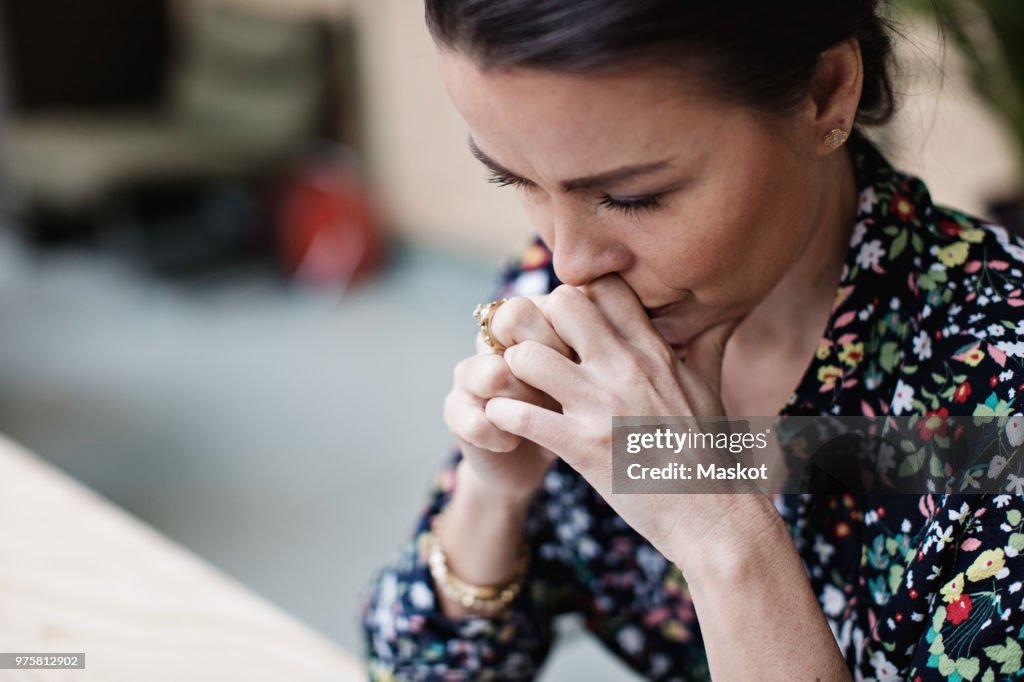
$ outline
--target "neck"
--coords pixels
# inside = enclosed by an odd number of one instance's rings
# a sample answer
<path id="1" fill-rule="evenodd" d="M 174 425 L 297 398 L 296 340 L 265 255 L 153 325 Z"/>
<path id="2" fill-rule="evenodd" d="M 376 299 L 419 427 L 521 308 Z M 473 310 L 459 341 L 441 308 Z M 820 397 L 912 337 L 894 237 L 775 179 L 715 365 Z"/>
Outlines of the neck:
<path id="1" fill-rule="evenodd" d="M 745 318 L 734 334 L 738 346 L 756 350 L 757 355 L 771 354 L 773 349 L 790 356 L 796 348 L 802 351 L 810 344 L 816 347 L 830 315 L 858 208 L 858 190 L 850 148 L 844 148 L 826 158 L 822 175 L 822 199 L 817 217 L 810 222 L 807 248 L 767 297 Z"/>

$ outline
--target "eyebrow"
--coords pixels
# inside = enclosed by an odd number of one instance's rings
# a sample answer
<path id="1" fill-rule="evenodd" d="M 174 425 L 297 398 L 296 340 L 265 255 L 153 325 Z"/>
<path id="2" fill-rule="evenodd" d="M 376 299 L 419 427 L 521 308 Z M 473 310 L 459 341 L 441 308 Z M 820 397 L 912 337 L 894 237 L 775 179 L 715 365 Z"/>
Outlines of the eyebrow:
<path id="1" fill-rule="evenodd" d="M 605 187 L 639 176 L 651 174 L 671 165 L 669 158 L 648 163 L 628 165 L 587 176 L 563 181 L 560 184 L 562 191 L 568 192 Z M 468 138 L 468 145 L 473 156 L 494 173 L 511 178 L 526 181 L 526 179 L 506 168 L 482 151 L 470 134 Z"/>

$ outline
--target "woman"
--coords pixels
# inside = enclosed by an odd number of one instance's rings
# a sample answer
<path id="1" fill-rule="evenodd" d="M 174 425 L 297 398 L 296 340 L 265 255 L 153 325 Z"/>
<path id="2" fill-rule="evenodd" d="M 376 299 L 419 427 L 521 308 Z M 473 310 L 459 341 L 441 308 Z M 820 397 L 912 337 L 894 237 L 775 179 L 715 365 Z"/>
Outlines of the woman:
<path id="1" fill-rule="evenodd" d="M 890 45 L 877 2 L 687 3 L 676 0 L 426 0 L 427 22 L 438 46 L 448 91 L 471 131 L 470 147 L 500 185 L 515 185 L 539 237 L 507 273 L 501 294 L 511 299 L 485 310 L 477 354 L 457 365 L 444 416 L 459 446 L 406 550 L 374 583 L 364 615 L 375 679 L 531 679 L 549 650 L 554 615 L 581 610 L 594 634 L 641 675 L 658 680 L 962 680 L 999 680 L 1021 673 L 1024 490 L 998 495 L 788 495 L 775 500 L 759 495 L 612 495 L 609 471 L 612 415 L 1011 415 L 1024 381 L 1024 327 L 1019 314 L 1024 246 L 1003 229 L 933 204 L 922 181 L 895 171 L 859 129 L 891 115 Z M 1019 445 L 1016 420 L 1004 436 Z"/>

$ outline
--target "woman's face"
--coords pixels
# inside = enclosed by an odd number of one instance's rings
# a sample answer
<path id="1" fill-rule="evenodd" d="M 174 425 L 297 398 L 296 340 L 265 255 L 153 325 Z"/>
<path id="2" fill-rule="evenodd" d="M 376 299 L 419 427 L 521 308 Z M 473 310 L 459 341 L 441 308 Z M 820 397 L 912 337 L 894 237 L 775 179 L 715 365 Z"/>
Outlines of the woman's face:
<path id="1" fill-rule="evenodd" d="M 472 152 L 494 171 L 495 179 L 513 185 L 537 232 L 553 253 L 554 271 L 564 283 L 579 286 L 607 273 L 617 273 L 631 286 L 668 342 L 677 348 L 717 322 L 744 317 L 770 292 L 801 255 L 820 219 L 824 186 L 808 134 L 781 135 L 787 124 L 769 127 L 754 112 L 704 95 L 678 73 L 642 70 L 620 75 L 569 75 L 537 70 L 482 71 L 464 55 L 442 50 L 442 72 L 451 97 L 470 128 Z M 805 119 L 793 114 L 793 129 Z"/>

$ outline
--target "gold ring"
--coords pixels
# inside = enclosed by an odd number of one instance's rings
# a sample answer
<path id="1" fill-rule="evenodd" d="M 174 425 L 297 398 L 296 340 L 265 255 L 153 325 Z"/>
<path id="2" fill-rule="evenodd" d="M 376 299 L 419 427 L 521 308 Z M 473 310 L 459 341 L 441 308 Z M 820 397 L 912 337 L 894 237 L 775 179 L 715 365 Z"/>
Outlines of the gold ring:
<path id="1" fill-rule="evenodd" d="M 478 304 L 473 313 L 473 318 L 477 322 L 478 328 L 486 344 L 496 352 L 501 352 L 507 348 L 493 337 L 490 327 L 494 314 L 499 307 L 509 299 L 503 298 L 491 302 Z"/>

